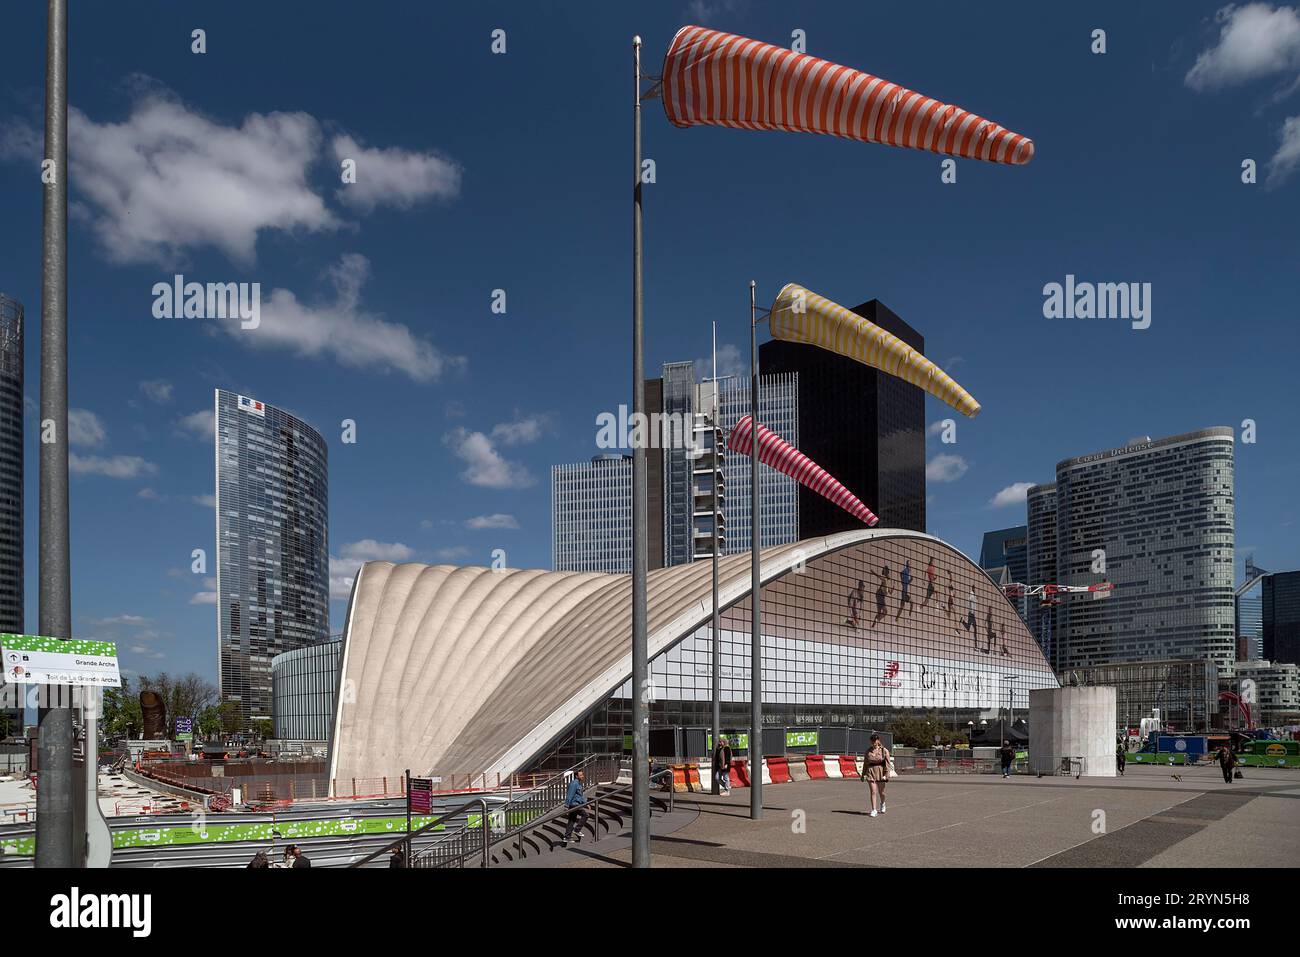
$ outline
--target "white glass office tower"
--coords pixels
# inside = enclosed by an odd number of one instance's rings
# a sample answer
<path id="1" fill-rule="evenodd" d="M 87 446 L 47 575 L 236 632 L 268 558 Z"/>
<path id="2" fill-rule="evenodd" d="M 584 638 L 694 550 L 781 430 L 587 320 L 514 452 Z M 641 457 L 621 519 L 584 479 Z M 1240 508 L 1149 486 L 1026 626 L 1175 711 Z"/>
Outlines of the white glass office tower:
<path id="1" fill-rule="evenodd" d="M 1105 581 L 1115 583 L 1112 598 L 1098 601 L 1064 601 L 1056 609 L 1053 664 L 1059 671 L 1122 662 L 1162 659 L 1212 660 L 1222 669 L 1235 660 L 1234 541 L 1234 432 L 1228 428 L 1211 428 L 1152 441 L 1147 439 L 1122 447 L 1063 461 L 1056 468 L 1056 584 L 1087 585 Z M 1099 554 L 1104 553 L 1105 571 L 1093 571 Z M 1031 510 L 1031 550 L 1034 538 Z"/>
<path id="2" fill-rule="evenodd" d="M 237 702 L 242 722 L 272 719 L 272 657 L 329 638 L 328 464 L 327 445 L 319 433 L 293 415 L 254 399 L 218 389 L 215 395 L 218 633 L 221 700 Z"/>
<path id="3" fill-rule="evenodd" d="M 590 462 L 552 466 L 552 568 L 557 571 L 589 571 L 615 573 L 631 573 L 631 499 L 632 459 L 630 455 L 608 454 L 594 457 Z"/>
<path id="4" fill-rule="evenodd" d="M 766 466 L 761 466 L 759 479 L 762 516 L 760 546 L 764 548 L 798 541 L 800 536 L 799 517 L 799 485 L 794 479 Z M 726 490 L 724 526 L 726 530 L 724 555 L 747 551 L 751 548 L 750 458 L 727 449 L 723 455 L 724 486 Z M 760 376 L 760 424 L 798 448 L 798 373 Z M 719 379 L 721 424 L 727 435 L 739 420 L 750 413 L 750 382 L 748 378 L 730 377 Z M 707 396 L 708 383 L 701 387 L 701 396 Z"/>

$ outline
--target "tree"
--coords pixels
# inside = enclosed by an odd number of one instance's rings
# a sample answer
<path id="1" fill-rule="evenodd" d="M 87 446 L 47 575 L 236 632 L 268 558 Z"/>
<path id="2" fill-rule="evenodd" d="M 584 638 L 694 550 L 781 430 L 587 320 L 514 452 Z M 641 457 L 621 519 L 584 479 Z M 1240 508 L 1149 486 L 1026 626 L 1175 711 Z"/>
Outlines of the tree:
<path id="1" fill-rule="evenodd" d="M 273 733 L 273 723 L 268 719 L 261 719 L 253 723 L 253 729 L 260 740 L 266 740 L 272 737 Z"/>
<path id="2" fill-rule="evenodd" d="M 912 714 L 901 715 L 893 721 L 889 729 L 894 736 L 895 744 L 909 747 L 924 748 L 932 748 L 939 744 L 956 744 L 965 742 L 965 732 L 948 728 L 939 721 L 937 712 L 932 710 L 923 716 Z"/>
<path id="3" fill-rule="evenodd" d="M 131 691 L 129 677 L 123 676 L 121 688 L 104 688 L 101 725 L 104 737 L 109 740 L 120 737 L 133 738 L 143 731 L 143 719 L 137 694 Z"/>

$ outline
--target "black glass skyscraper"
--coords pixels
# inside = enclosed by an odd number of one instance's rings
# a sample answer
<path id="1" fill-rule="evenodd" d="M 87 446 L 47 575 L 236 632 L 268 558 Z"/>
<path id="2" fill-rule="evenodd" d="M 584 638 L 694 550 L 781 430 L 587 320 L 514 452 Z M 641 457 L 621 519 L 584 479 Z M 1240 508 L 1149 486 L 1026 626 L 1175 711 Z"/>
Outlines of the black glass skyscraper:
<path id="1" fill-rule="evenodd" d="M 329 638 L 327 446 L 320 434 L 296 417 L 257 400 L 216 389 L 217 588 L 221 699 L 237 702 L 243 723 L 272 717 L 272 657 Z"/>
<path id="2" fill-rule="evenodd" d="M 760 365 L 762 374 L 798 373 L 798 433 L 800 450 L 838 479 L 880 518 L 880 526 L 925 531 L 926 515 L 924 392 L 918 387 L 853 360 L 811 345 L 774 340 L 760 346 Z M 799 487 L 799 535 L 810 538 L 863 527 L 856 518 L 808 488 Z M 924 354 L 924 337 L 876 299 L 852 309 Z"/>
<path id="3" fill-rule="evenodd" d="M 1300 663 L 1300 570 L 1267 575 L 1263 580 L 1262 608 L 1263 654 L 1267 661 L 1286 663 Z"/>
<path id="4" fill-rule="evenodd" d="M 0 292 L 0 631 L 22 633 L 24 629 L 23 523 L 24 409 L 23 334 L 24 313 L 22 304 Z"/>

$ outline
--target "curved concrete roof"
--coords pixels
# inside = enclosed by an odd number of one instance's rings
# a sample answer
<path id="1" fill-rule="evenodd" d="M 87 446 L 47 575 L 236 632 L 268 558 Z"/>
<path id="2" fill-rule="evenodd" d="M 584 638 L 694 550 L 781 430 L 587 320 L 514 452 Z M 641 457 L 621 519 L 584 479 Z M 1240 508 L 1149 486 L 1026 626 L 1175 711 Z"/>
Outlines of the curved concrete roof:
<path id="1" fill-rule="evenodd" d="M 330 756 L 331 778 L 372 777 L 412 768 L 413 773 L 512 772 L 522 767 L 631 677 L 631 575 L 369 562 L 359 571 L 349 608 Z M 711 619 L 711 562 L 695 562 L 648 573 L 648 652 L 651 659 L 696 631 Z M 921 532 L 870 528 L 766 549 L 761 556 L 761 582 L 774 581 L 800 564 L 872 539 L 905 538 L 934 542 L 960 555 L 953 547 Z M 750 555 L 744 552 L 721 559 L 719 604 L 724 609 L 750 594 Z"/>

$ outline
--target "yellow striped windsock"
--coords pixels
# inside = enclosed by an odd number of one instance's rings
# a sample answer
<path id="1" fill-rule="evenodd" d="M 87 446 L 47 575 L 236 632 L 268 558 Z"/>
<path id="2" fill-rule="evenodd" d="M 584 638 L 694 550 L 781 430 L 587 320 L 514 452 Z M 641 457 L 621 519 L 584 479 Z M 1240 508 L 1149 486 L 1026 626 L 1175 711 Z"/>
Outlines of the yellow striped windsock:
<path id="1" fill-rule="evenodd" d="M 970 394 L 932 362 L 900 339 L 854 312 L 797 284 L 789 283 L 782 288 L 773 305 L 769 319 L 770 333 L 777 339 L 814 345 L 850 358 L 915 385 L 971 418 L 978 414 L 981 406 Z"/>

